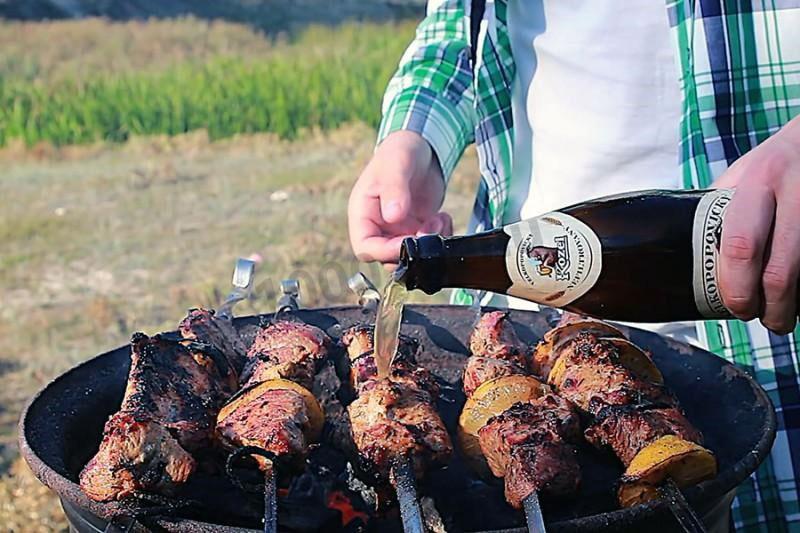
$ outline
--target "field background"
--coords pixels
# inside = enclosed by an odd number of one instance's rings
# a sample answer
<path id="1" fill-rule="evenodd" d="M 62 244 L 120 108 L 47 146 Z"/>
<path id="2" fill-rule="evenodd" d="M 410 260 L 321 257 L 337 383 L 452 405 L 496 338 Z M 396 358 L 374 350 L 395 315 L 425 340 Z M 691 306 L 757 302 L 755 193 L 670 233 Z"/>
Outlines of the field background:
<path id="1" fill-rule="evenodd" d="M 96 2 L 94 7 L 121 5 L 142 10 L 184 6 L 146 20 L 124 20 L 130 14 L 100 13 L 112 17 L 45 22 L 0 20 L 0 359 L 0 531 L 58 531 L 67 528 L 54 497 L 34 479 L 18 456 L 15 424 L 26 400 L 53 377 L 92 355 L 126 342 L 132 332 L 170 330 L 190 306 L 217 304 L 228 290 L 232 264 L 239 255 L 260 258 L 256 295 L 236 310 L 240 313 L 267 312 L 274 306 L 279 280 L 292 276 L 301 279 L 304 306 L 354 302 L 342 280 L 360 268 L 379 282 L 382 270 L 355 263 L 347 243 L 345 205 L 351 184 L 372 152 L 382 90 L 413 30 L 419 2 L 403 6 L 402 17 L 363 2 L 365 22 L 326 20 L 321 11 L 277 12 L 274 17 L 238 11 L 226 22 L 192 9 L 192 2 Z M 446 204 L 460 228 L 465 225 L 476 177 L 474 153 L 468 152 L 453 180 Z M 43 9 L 81 8 L 80 16 L 99 12 L 84 10 L 88 2 L 0 2 L 0 15 L 37 18 Z M 356 3 L 344 2 L 343 14 L 359 15 Z M 229 0 L 216 7 L 233 9 Z"/>

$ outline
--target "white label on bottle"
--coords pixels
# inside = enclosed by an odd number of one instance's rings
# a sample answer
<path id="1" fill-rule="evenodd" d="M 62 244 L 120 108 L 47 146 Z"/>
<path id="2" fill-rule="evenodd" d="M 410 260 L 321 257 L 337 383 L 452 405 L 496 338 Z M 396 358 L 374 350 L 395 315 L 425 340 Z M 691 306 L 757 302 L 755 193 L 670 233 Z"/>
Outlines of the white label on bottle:
<path id="1" fill-rule="evenodd" d="M 693 230 L 693 288 L 696 305 L 700 314 L 707 318 L 728 318 L 732 316 L 723 303 L 718 284 L 718 262 L 722 228 L 722 223 L 724 212 L 733 195 L 733 189 L 720 189 L 710 192 L 702 197 L 698 204 L 695 215 Z"/>
<path id="2" fill-rule="evenodd" d="M 602 267 L 601 246 L 600 240 L 590 227 L 574 217 L 558 212 L 551 212 L 540 217 L 505 226 L 504 230 L 510 237 L 506 253 L 506 266 L 513 285 L 508 289 L 508 294 L 539 303 L 557 307 L 567 305 L 586 293 L 597 281 Z"/>

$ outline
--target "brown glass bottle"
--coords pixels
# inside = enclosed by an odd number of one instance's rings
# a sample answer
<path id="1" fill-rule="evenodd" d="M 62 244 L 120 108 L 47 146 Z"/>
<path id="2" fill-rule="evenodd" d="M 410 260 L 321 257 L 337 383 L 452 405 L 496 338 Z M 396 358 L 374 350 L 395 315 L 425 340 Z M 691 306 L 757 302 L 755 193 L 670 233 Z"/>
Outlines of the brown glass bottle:
<path id="1" fill-rule="evenodd" d="M 433 235 L 406 239 L 402 247 L 399 272 L 405 271 L 401 279 L 409 289 L 420 289 L 430 295 L 444 288 L 469 288 L 509 294 L 600 318 L 642 322 L 660 322 L 730 316 L 719 298 L 716 283 L 716 255 L 722 214 L 730 196 L 729 191 L 647 191 L 598 199 L 574 205 L 536 219 L 473 235 L 445 238 Z M 563 262 L 563 279 L 583 277 L 583 288 L 569 289 L 566 281 L 554 281 Z M 537 293 L 537 284 L 560 289 L 551 295 Z M 590 260 L 592 253 L 582 253 L 592 246 L 595 257 L 582 273 L 580 262 Z M 582 242 L 577 248 L 572 243 L 566 235 L 572 235 Z M 548 231 L 563 247 L 547 241 Z M 535 228 L 532 236 L 526 234 L 530 227 L 544 229 L 541 236 Z M 711 306 L 698 304 L 698 298 L 713 302 Z M 544 217 L 550 225 L 537 226 Z M 567 261 L 560 254 L 566 249 Z"/>

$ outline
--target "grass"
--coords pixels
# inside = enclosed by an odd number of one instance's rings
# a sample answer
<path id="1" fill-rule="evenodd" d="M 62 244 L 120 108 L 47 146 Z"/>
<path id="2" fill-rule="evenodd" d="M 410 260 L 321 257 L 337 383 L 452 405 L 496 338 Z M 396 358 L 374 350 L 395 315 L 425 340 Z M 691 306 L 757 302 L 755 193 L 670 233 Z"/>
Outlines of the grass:
<path id="1" fill-rule="evenodd" d="M 198 21 L 185 20 L 178 27 L 190 29 L 170 35 L 163 46 L 176 51 L 157 61 L 148 61 L 158 55 L 158 49 L 141 41 L 135 26 L 123 25 L 123 35 L 118 42 L 131 42 L 131 58 L 120 67 L 110 57 L 129 57 L 122 46 L 90 54 L 85 67 L 71 70 L 36 46 L 27 54 L 19 48 L 30 41 L 29 36 L 0 56 L 0 101 L 0 146 L 19 139 L 30 146 L 43 141 L 59 145 L 103 141 L 122 142 L 135 135 L 178 134 L 204 128 L 214 140 L 248 132 L 272 132 L 284 138 L 294 138 L 300 130 L 310 128 L 331 129 L 356 120 L 375 126 L 379 118 L 381 95 L 402 51 L 407 44 L 413 27 L 409 24 L 345 25 L 335 28 L 312 27 L 291 40 L 271 41 L 247 29 L 242 40 L 230 42 L 224 25 L 215 30 L 212 25 L 205 45 L 189 44 L 181 52 L 181 44 L 193 42 L 190 37 Z M 15 40 L 16 27 L 0 24 L 0 44 Z M 93 49 L 101 38 L 98 34 L 82 43 L 84 48 Z M 236 51 L 243 48 L 247 51 L 240 56 Z M 184 53 L 192 59 L 181 60 Z"/>

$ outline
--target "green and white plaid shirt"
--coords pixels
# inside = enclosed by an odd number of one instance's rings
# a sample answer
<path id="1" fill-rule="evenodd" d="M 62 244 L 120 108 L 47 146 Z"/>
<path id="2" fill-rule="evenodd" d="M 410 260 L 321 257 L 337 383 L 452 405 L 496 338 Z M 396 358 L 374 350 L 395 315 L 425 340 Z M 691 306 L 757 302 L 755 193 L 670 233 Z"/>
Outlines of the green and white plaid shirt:
<path id="1" fill-rule="evenodd" d="M 800 112 L 800 0 L 666 0 L 665 11 L 673 32 L 682 100 L 678 170 L 685 188 L 706 188 L 739 157 L 770 136 Z M 386 92 L 379 140 L 396 130 L 418 131 L 432 146 L 448 179 L 468 143 L 476 142 L 482 176 L 469 229 L 479 232 L 502 225 L 511 178 L 513 137 L 510 86 L 516 72 L 506 23 L 507 0 L 487 0 L 476 44 L 470 42 L 470 3 L 463 0 L 430 0 L 427 13 Z M 708 321 L 699 326 L 701 339 L 707 348 L 750 372 L 767 391 L 777 410 L 778 433 L 771 456 L 738 491 L 732 516 L 738 531 L 800 532 L 800 356 L 800 327 L 790 336 L 778 337 L 755 323 Z M 470 44 L 477 48 L 474 71 L 470 56 Z M 624 4 L 620 4 L 620 16 L 624 16 Z"/>

